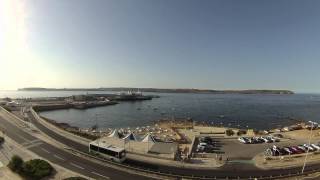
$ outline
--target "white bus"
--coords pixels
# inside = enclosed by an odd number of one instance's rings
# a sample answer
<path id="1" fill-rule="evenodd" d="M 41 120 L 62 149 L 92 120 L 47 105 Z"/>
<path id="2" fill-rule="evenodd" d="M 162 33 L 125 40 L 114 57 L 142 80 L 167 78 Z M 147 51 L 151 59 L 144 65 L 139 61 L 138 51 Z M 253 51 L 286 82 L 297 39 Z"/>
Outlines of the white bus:
<path id="1" fill-rule="evenodd" d="M 94 141 L 90 143 L 89 144 L 89 152 L 93 152 L 98 153 L 104 157 L 113 161 L 121 163 L 122 162 L 126 159 L 126 153 L 124 148 L 113 146 L 115 145 L 108 144 L 104 142 L 100 142 Z"/>

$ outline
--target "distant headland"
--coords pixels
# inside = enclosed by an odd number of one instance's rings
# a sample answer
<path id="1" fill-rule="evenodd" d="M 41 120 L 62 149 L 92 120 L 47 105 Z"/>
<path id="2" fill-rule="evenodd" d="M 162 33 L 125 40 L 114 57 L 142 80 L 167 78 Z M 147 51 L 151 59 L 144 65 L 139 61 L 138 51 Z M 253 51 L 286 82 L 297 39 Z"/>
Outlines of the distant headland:
<path id="1" fill-rule="evenodd" d="M 289 90 L 270 90 L 266 89 L 254 90 L 222 90 L 200 89 L 173 89 L 151 88 L 134 88 L 126 87 L 104 88 L 47 88 L 33 87 L 30 87 L 26 88 L 21 88 L 17 90 L 20 91 L 136 91 L 147 92 L 168 93 L 197 93 L 218 94 L 294 94 L 294 92 Z"/>

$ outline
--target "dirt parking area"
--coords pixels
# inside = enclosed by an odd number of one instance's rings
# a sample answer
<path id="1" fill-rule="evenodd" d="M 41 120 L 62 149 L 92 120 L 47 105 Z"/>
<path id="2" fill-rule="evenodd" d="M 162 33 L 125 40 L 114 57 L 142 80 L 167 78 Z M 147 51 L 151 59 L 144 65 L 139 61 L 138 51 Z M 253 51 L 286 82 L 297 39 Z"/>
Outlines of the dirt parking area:
<path id="1" fill-rule="evenodd" d="M 241 160 L 249 160 L 253 158 L 258 154 L 265 151 L 268 148 L 274 146 L 272 145 L 281 146 L 279 147 L 285 146 L 296 145 L 306 143 L 306 142 L 301 141 L 297 140 L 283 139 L 282 138 L 280 142 L 270 143 L 250 144 L 244 144 L 240 142 L 236 139 L 225 139 L 221 138 L 220 140 L 222 147 L 221 146 L 221 151 L 226 158 L 227 156 L 229 160 L 236 160 L 234 159 Z"/>
<path id="2" fill-rule="evenodd" d="M 285 139 L 281 139 L 280 142 L 269 143 L 249 144 L 244 144 L 238 141 L 238 139 L 232 138 L 233 139 L 227 138 L 212 138 L 216 143 L 214 147 L 212 152 L 209 154 L 216 154 L 221 155 L 223 159 L 229 158 L 227 159 L 232 160 L 249 160 L 253 159 L 256 155 L 265 151 L 266 149 L 275 145 L 280 147 L 289 146 L 307 143 L 301 140 Z M 199 139 L 197 137 L 193 147 L 193 153 L 197 153 L 196 150 L 199 143 Z"/>
<path id="3" fill-rule="evenodd" d="M 215 143 L 213 148 L 210 149 L 213 149 L 208 151 L 211 153 L 206 153 L 205 150 L 202 152 L 197 152 L 196 150 L 199 143 L 199 139 L 197 138 L 192 148 L 192 152 L 195 153 L 196 157 L 219 157 L 221 156 L 223 160 L 251 160 L 258 154 L 264 153 L 266 149 L 271 147 L 275 145 L 279 147 L 294 146 L 302 144 L 307 144 L 310 136 L 310 130 L 297 130 L 293 131 L 281 133 L 283 136 L 283 138 L 280 138 L 280 142 L 266 143 L 248 144 L 244 144 L 238 141 L 238 137 L 223 137 L 211 136 Z M 311 143 L 314 143 L 318 144 L 320 140 L 320 129 L 314 131 L 312 137 Z"/>

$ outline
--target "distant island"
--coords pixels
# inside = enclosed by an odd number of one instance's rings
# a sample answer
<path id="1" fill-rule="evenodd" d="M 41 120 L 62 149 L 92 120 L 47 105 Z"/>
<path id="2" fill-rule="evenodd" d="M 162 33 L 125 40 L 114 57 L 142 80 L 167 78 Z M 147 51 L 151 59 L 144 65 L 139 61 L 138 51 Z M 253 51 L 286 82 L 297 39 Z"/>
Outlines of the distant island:
<path id="1" fill-rule="evenodd" d="M 125 87 L 105 88 L 46 88 L 34 87 L 30 87 L 28 88 L 21 88 L 17 90 L 20 91 L 135 91 L 148 92 L 169 93 L 197 93 L 218 94 L 294 94 L 294 92 L 289 90 L 220 90 L 200 89 L 171 89 L 151 88 L 133 88 Z"/>

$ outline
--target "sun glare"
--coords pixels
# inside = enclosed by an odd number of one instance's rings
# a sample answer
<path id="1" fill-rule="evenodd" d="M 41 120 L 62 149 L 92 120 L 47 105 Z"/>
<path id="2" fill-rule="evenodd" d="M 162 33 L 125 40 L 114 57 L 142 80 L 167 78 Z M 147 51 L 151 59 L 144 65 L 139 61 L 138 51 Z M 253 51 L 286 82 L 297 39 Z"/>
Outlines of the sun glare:
<path id="1" fill-rule="evenodd" d="M 28 84 L 37 84 L 42 83 L 44 77 L 46 76 L 45 71 L 46 68 L 33 52 L 32 50 L 28 48 L 28 43 L 27 36 L 28 30 L 26 27 L 27 13 L 25 5 L 25 1 L 21 0 L 0 0 L 0 60 L 1 74 L 4 74 L 4 76 L 0 76 L 0 89 L 15 89 L 18 87 L 22 87 Z M 42 73 L 42 76 L 37 75 Z"/>
<path id="2" fill-rule="evenodd" d="M 0 31 L 1 35 L 0 56 L 1 56 L 0 65 L 2 70 L 6 76 L 0 76 L 1 84 L 5 83 L 10 86 L 17 77 L 14 76 L 19 75 L 15 71 L 23 59 L 21 58 L 26 56 L 26 40 L 25 17 L 25 13 L 23 7 L 23 2 L 19 0 L 1 0 L 0 21 Z"/>

